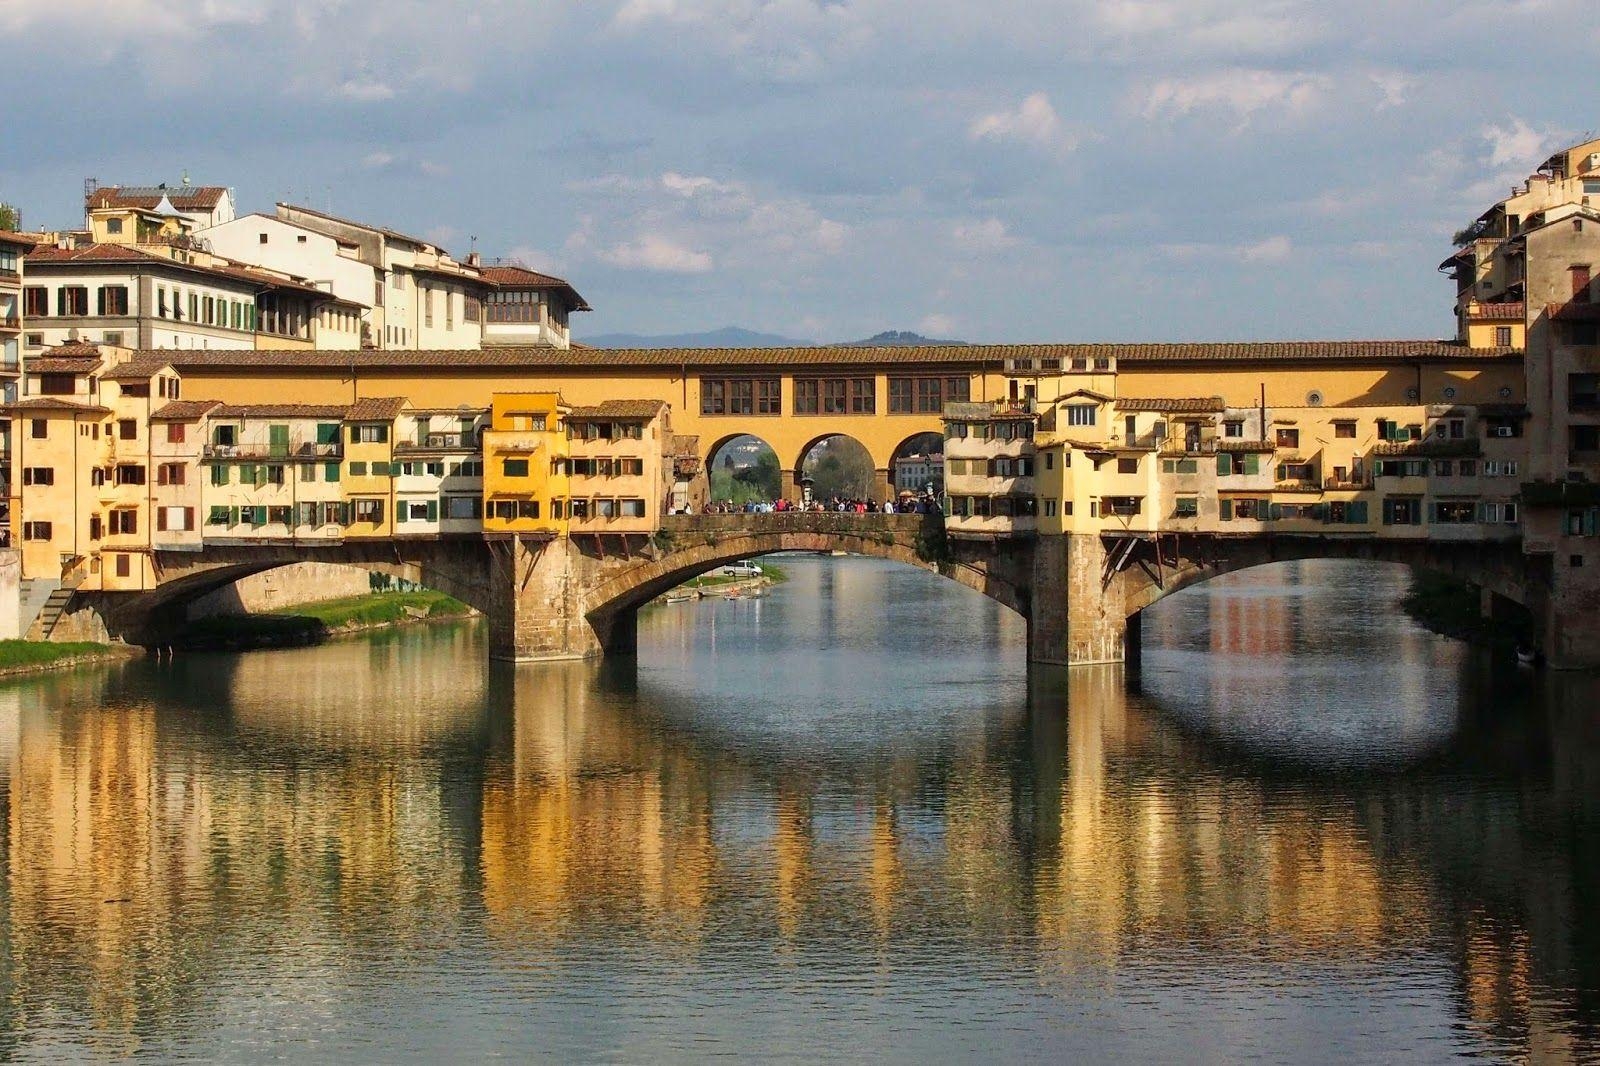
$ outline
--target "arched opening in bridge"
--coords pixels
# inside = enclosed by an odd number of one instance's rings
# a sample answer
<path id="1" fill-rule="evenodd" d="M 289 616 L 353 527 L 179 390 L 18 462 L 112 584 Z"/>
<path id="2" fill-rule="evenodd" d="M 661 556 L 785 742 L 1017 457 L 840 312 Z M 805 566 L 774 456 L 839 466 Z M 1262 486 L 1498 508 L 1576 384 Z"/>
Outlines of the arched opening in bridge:
<path id="1" fill-rule="evenodd" d="M 1314 557 L 1256 565 L 1200 580 L 1153 603 L 1130 619 L 1130 636 L 1142 636 L 1144 647 L 1137 679 L 1141 692 L 1182 725 L 1257 755 L 1326 767 L 1410 762 L 1447 743 L 1461 722 L 1516 670 L 1483 671 L 1484 652 L 1439 632 L 1448 626 L 1483 634 L 1478 588 L 1400 563 L 1363 559 Z M 1441 614 L 1438 593 L 1446 588 L 1448 614 Z M 1494 596 L 1502 610 L 1510 602 Z"/>
<path id="2" fill-rule="evenodd" d="M 710 498 L 713 503 L 738 507 L 753 503 L 768 503 L 781 498 L 784 492 L 783 473 L 777 453 L 765 440 L 750 434 L 740 434 L 727 437 L 716 443 L 708 454 L 707 470 Z"/>
<path id="3" fill-rule="evenodd" d="M 825 505 L 835 500 L 883 502 L 888 494 L 888 472 L 876 468 L 871 454 L 865 446 L 848 435 L 835 433 L 815 438 L 802 449 L 795 467 L 804 497 Z"/>
<path id="4" fill-rule="evenodd" d="M 930 431 L 908 436 L 891 453 L 889 470 L 891 485 L 897 496 L 912 495 L 942 495 L 944 488 L 943 434 Z"/>

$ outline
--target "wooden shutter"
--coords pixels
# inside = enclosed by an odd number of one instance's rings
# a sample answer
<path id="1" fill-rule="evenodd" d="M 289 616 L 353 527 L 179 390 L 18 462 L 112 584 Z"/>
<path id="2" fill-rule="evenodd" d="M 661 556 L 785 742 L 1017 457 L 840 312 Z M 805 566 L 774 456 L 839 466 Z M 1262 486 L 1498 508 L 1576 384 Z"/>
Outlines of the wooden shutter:
<path id="1" fill-rule="evenodd" d="M 157 531 L 166 531 L 168 527 L 167 522 L 167 509 L 164 507 L 156 507 L 156 527 Z"/>

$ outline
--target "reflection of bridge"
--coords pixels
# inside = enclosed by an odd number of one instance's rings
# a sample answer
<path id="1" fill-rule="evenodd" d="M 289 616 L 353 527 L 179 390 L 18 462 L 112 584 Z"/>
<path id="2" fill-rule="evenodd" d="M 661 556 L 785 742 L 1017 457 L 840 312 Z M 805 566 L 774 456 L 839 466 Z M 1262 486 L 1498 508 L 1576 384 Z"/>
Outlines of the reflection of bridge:
<path id="1" fill-rule="evenodd" d="M 675 585 L 733 561 L 783 551 L 843 551 L 927 568 L 1006 605 L 1029 621 L 1031 661 L 1073 664 L 1121 660 L 1126 646 L 1137 649 L 1139 612 L 1170 593 L 1220 574 L 1276 561 L 1307 558 L 1357 558 L 1402 563 L 1467 579 L 1495 595 L 1526 604 L 1532 588 L 1526 558 L 1514 544 L 1353 538 L 1279 533 L 1228 535 L 1195 533 L 1141 536 L 1089 535 L 963 539 L 947 536 L 941 516 L 792 512 L 668 517 L 654 536 L 542 538 L 520 536 L 413 537 L 325 544 L 299 542 L 207 545 L 200 551 L 155 553 L 159 585 L 149 593 L 84 594 L 81 609 L 96 612 L 111 634 L 146 645 L 169 639 L 186 603 L 231 582 L 293 562 L 313 561 L 354 566 L 415 581 L 459 598 L 488 616 L 494 655 L 515 660 L 574 658 L 597 653 L 633 651 L 636 609 Z"/>

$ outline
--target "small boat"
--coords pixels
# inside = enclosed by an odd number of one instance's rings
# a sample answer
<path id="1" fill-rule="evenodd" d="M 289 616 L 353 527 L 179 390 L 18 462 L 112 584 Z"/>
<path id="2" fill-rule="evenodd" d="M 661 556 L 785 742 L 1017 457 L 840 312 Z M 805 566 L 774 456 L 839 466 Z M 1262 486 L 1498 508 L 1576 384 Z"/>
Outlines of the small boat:
<path id="1" fill-rule="evenodd" d="M 831 557 L 844 557 L 848 555 L 847 551 L 839 550 L 833 550 L 828 553 Z"/>
<path id="2" fill-rule="evenodd" d="M 1535 665 L 1537 653 L 1534 649 L 1529 648 L 1519 645 L 1516 649 L 1516 656 L 1518 664 L 1525 667 L 1531 667 Z"/>

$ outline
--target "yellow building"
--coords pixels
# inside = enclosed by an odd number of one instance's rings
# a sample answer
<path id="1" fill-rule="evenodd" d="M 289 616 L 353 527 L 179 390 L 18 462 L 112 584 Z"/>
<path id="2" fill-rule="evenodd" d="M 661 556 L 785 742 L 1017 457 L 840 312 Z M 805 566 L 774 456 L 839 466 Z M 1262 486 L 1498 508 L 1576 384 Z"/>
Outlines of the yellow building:
<path id="1" fill-rule="evenodd" d="M 491 533 L 527 533 L 565 535 L 568 525 L 566 501 L 571 498 L 568 458 L 569 441 L 566 420 L 571 410 L 556 392 L 496 392 L 491 399 L 489 428 L 483 433 L 484 532 Z"/>
<path id="2" fill-rule="evenodd" d="M 621 534 L 649 534 L 656 530 L 666 506 L 667 475 L 663 465 L 671 433 L 667 404 L 658 400 L 612 400 L 598 405 L 572 408 L 566 415 L 569 487 L 565 507 L 570 533 Z M 560 498 L 554 504 L 558 515 L 563 510 Z"/>
<path id="3" fill-rule="evenodd" d="M 395 504 L 394 479 L 401 474 L 400 464 L 394 458 L 395 422 L 408 404 L 402 397 L 377 397 L 356 401 L 345 413 L 345 431 L 343 495 L 350 508 L 344 536 L 349 538 L 392 536 L 395 527 L 394 516 Z"/>

